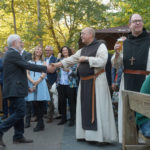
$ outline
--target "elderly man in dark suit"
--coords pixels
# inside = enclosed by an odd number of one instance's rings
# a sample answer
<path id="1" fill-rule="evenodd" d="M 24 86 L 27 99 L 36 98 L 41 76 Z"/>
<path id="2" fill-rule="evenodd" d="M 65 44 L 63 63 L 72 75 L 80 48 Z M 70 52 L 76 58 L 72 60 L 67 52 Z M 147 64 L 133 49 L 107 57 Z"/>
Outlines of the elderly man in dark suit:
<path id="1" fill-rule="evenodd" d="M 4 57 L 3 69 L 4 77 L 3 94 L 4 98 L 8 98 L 10 101 L 10 106 L 12 110 L 12 112 L 8 119 L 1 123 L 0 126 L 0 144 L 1 148 L 6 146 L 3 141 L 3 136 L 4 132 L 8 131 L 11 127 L 14 127 L 14 130 L 13 143 L 30 143 L 34 141 L 26 139 L 23 135 L 24 133 L 24 124 L 25 106 L 25 102 L 24 97 L 27 96 L 28 92 L 28 84 L 27 80 L 26 69 L 31 70 L 38 72 L 54 72 L 55 68 L 54 68 L 50 65 L 46 67 L 46 66 L 31 64 L 24 60 L 20 54 L 21 49 L 22 51 L 21 44 L 21 40 L 19 35 L 15 34 L 13 34 L 8 37 L 7 41 L 9 49 L 8 50 L 5 54 Z"/>

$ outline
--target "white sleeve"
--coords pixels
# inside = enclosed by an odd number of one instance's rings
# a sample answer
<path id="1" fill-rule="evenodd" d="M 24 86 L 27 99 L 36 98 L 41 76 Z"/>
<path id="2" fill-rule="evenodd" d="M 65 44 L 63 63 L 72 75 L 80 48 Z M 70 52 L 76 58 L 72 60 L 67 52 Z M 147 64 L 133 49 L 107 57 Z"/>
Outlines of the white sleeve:
<path id="1" fill-rule="evenodd" d="M 69 57 L 62 60 L 61 63 L 62 63 L 64 68 L 68 68 L 68 67 L 78 63 L 79 57 L 80 59 L 81 49 L 79 49 L 75 54 Z"/>
<path id="2" fill-rule="evenodd" d="M 96 57 L 89 57 L 89 63 L 90 67 L 104 67 L 106 65 L 108 56 L 108 52 L 106 47 L 105 44 L 101 44 L 98 49 L 97 52 Z"/>

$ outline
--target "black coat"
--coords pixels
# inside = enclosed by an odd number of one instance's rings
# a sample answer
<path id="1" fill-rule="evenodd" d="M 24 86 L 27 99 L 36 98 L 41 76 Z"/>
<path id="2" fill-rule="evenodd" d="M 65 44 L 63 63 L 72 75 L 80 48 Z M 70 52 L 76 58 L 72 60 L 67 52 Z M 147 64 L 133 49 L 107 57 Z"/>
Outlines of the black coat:
<path id="1" fill-rule="evenodd" d="M 24 50 L 22 54 L 22 58 L 27 61 L 32 60 L 32 54 Z"/>
<path id="2" fill-rule="evenodd" d="M 4 76 L 3 89 L 3 96 L 4 98 L 15 97 L 24 97 L 28 95 L 28 86 L 26 70 L 30 70 L 38 72 L 45 72 L 47 71 L 47 67 L 45 66 L 32 64 L 24 60 L 21 55 L 20 55 L 18 51 L 14 50 L 13 48 L 9 48 L 7 52 L 6 52 L 4 56 L 3 69 Z"/>

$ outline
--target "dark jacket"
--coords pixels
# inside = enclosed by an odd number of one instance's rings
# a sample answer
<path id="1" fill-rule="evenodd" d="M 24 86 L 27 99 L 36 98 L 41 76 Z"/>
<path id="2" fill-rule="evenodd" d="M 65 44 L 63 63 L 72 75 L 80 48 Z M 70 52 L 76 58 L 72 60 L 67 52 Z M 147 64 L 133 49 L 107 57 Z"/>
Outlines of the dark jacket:
<path id="1" fill-rule="evenodd" d="M 36 64 L 31 64 L 23 59 L 21 55 L 17 51 L 12 48 L 9 48 L 7 52 L 6 52 L 4 56 L 3 69 L 4 76 L 3 83 L 3 94 L 4 98 L 15 97 L 24 97 L 28 95 L 28 84 L 27 80 L 26 69 L 38 72 L 46 72 L 47 70 L 46 66 L 34 65 Z"/>
<path id="2" fill-rule="evenodd" d="M 4 59 L 0 58 L 0 84 L 3 84 L 3 63 L 2 65 L 3 60 Z"/>
<path id="3" fill-rule="evenodd" d="M 32 54 L 24 50 L 22 54 L 22 58 L 27 61 L 32 60 Z"/>
<path id="4" fill-rule="evenodd" d="M 47 75 L 48 83 L 52 86 L 55 81 L 56 81 L 57 77 L 57 76 L 56 72 L 52 73 L 48 73 Z M 56 58 L 53 56 L 52 55 L 49 61 L 49 64 L 54 63 L 56 62 Z"/>

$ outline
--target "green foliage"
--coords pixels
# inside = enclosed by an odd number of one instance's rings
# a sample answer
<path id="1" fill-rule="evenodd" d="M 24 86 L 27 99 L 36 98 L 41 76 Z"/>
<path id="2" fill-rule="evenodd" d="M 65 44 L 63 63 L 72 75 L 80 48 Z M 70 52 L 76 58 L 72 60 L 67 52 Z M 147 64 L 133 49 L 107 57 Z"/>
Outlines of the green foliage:
<path id="1" fill-rule="evenodd" d="M 144 0 L 146 1 L 142 0 L 111 0 L 113 8 L 113 9 L 117 9 L 118 11 L 115 13 L 110 13 L 110 15 L 109 19 L 112 23 L 111 26 L 118 26 L 127 25 L 129 21 L 130 16 L 135 13 L 136 13 L 140 14 L 143 18 L 145 25 L 145 26 L 149 31 L 150 29 L 150 0 Z"/>
<path id="2" fill-rule="evenodd" d="M 56 0 L 52 0 L 52 3 L 55 4 L 55 11 L 54 20 L 62 23 L 65 25 L 61 27 L 67 29 L 66 31 L 67 33 L 65 45 L 72 46 L 76 48 L 79 38 L 79 30 L 80 32 L 82 28 L 89 26 L 98 29 L 99 27 L 99 29 L 104 27 L 107 26 L 107 22 L 106 18 L 104 14 L 106 13 L 107 7 L 96 0 Z"/>
<path id="3" fill-rule="evenodd" d="M 96 0 L 40 0 L 40 25 L 38 25 L 37 8 L 37 0 L 14 0 L 14 7 L 16 19 L 17 34 L 19 34 L 25 43 L 25 49 L 29 50 L 36 46 L 42 38 L 43 42 L 43 46 L 51 45 L 58 51 L 58 47 L 66 45 L 72 47 L 76 49 L 78 48 L 78 41 L 80 36 L 80 32 L 82 28 L 89 26 L 93 27 L 96 29 L 100 29 L 108 26 L 109 24 L 106 18 L 106 13 L 107 7 Z M 14 25 L 11 4 L 11 0 L 0 0 L 0 33 L 2 38 L 0 39 L 1 49 L 6 45 L 6 41 L 9 34 L 14 34 Z"/>

